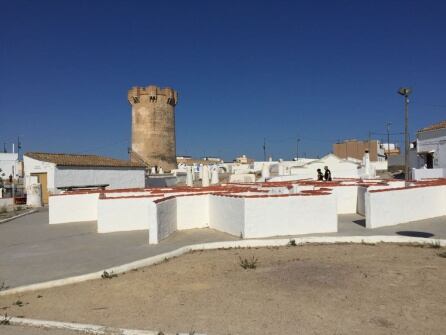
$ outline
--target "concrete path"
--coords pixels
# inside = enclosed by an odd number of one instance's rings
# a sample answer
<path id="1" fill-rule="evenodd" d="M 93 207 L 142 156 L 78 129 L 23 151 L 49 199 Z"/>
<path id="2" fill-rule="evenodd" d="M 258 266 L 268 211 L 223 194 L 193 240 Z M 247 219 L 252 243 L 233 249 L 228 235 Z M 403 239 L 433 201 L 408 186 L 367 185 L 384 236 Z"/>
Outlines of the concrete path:
<path id="1" fill-rule="evenodd" d="M 44 329 L 28 327 L 23 326 L 7 325 L 0 325 L 0 334 L 3 335 L 79 335 L 80 333 L 76 331 L 63 330 L 55 329 Z"/>
<path id="2" fill-rule="evenodd" d="M 88 273 L 130 262 L 173 250 L 185 245 L 218 241 L 234 240 L 239 238 L 210 229 L 194 229 L 175 233 L 157 245 L 148 245 L 148 232 L 142 231 L 100 234 L 96 233 L 96 222 L 48 225 L 48 210 L 43 210 L 0 225 L 0 288 L 4 282 L 9 288 Z"/>
<path id="3" fill-rule="evenodd" d="M 143 231 L 101 234 L 96 233 L 96 222 L 48 225 L 48 210 L 42 210 L 37 213 L 31 214 L 0 225 L 0 288 L 3 283 L 10 288 L 25 285 L 89 273 L 130 262 L 173 250 L 185 245 L 218 241 L 236 240 L 239 238 L 210 229 L 197 229 L 177 232 L 157 245 L 148 245 L 148 233 Z M 446 216 L 437 218 L 409 223 L 386 228 L 368 229 L 364 228 L 364 217 L 355 214 L 339 216 L 339 233 L 314 235 L 333 236 L 400 235 L 446 239 Z"/>
<path id="4" fill-rule="evenodd" d="M 332 234 L 323 234 L 326 235 L 349 236 L 353 236 L 389 235 L 394 235 L 418 237 L 424 237 L 436 239 L 446 239 L 446 216 L 438 217 L 430 219 L 401 224 L 394 226 L 371 229 L 365 229 L 365 217 L 358 214 L 338 215 L 338 233 Z"/>

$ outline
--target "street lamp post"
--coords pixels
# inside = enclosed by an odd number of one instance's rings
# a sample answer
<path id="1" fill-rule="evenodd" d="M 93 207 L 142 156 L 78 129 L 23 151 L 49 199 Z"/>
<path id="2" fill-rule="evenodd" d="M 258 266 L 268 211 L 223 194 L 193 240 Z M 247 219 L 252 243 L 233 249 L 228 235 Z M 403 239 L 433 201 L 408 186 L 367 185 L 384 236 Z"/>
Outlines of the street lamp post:
<path id="1" fill-rule="evenodd" d="M 405 133 L 404 131 L 405 137 L 405 179 L 406 181 L 410 180 L 409 175 L 410 171 L 409 170 L 409 151 L 410 149 L 409 144 L 409 140 L 408 119 L 408 112 L 409 96 L 412 92 L 411 88 L 405 87 L 403 87 L 398 90 L 398 93 L 403 96 L 404 96 L 405 106 Z"/>

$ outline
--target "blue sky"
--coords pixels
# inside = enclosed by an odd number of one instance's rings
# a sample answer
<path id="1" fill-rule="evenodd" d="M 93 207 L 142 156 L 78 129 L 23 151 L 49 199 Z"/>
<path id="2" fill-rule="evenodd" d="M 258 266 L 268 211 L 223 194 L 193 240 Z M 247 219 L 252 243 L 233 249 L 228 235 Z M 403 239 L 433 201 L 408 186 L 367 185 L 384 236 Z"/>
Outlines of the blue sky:
<path id="1" fill-rule="evenodd" d="M 21 135 L 24 151 L 72 152 L 93 153 L 125 158 L 130 140 L 130 106 L 126 99 L 127 90 L 134 85 L 170 86 L 179 91 L 180 97 L 176 110 L 177 153 L 196 156 L 215 155 L 230 159 L 241 153 L 261 159 L 263 138 L 267 138 L 267 152 L 275 157 L 290 158 L 295 156 L 297 137 L 301 138 L 300 152 L 308 157 L 330 153 L 333 141 L 350 138 L 367 139 L 368 132 L 385 133 L 385 122 L 392 122 L 391 132 L 403 131 L 403 99 L 395 91 L 404 84 L 414 89 L 410 107 L 412 138 L 417 129 L 446 118 L 446 2 L 442 1 L 114 1 L 0 1 L 0 143 L 9 142 Z M 401 135 L 394 135 L 392 141 L 402 142 Z M 378 134 L 372 137 L 382 139 L 386 137 Z"/>

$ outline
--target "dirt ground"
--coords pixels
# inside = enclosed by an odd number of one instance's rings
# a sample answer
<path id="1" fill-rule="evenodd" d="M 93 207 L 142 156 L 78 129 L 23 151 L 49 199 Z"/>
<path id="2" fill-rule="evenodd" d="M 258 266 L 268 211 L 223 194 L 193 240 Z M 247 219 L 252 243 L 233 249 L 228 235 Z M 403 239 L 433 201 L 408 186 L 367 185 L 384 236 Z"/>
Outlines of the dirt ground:
<path id="1" fill-rule="evenodd" d="M 445 249 L 380 244 L 376 245 L 314 245 L 276 248 L 238 249 L 194 252 L 158 265 L 130 272 L 111 279 L 103 279 L 47 290 L 4 297 L 0 297 L 0 314 L 42 319 L 97 324 L 125 328 L 159 330 L 165 332 L 193 331 L 213 334 L 442 334 L 446 326 L 446 258 L 438 257 Z M 257 268 L 245 270 L 240 265 L 240 259 L 258 258 Z"/>

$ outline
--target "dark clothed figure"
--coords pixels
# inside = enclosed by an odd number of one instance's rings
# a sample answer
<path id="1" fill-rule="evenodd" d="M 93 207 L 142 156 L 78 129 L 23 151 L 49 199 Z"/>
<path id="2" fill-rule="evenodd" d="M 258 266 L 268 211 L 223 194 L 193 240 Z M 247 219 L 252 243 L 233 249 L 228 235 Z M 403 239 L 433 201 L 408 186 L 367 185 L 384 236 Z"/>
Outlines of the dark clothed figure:
<path id="1" fill-rule="evenodd" d="M 321 169 L 317 169 L 317 180 L 319 181 L 323 181 L 324 179 L 324 175 L 322 173 Z"/>
<path id="2" fill-rule="evenodd" d="M 327 166 L 323 169 L 325 170 L 324 175 L 325 182 L 326 181 L 332 181 L 331 171 L 329 170 Z"/>

